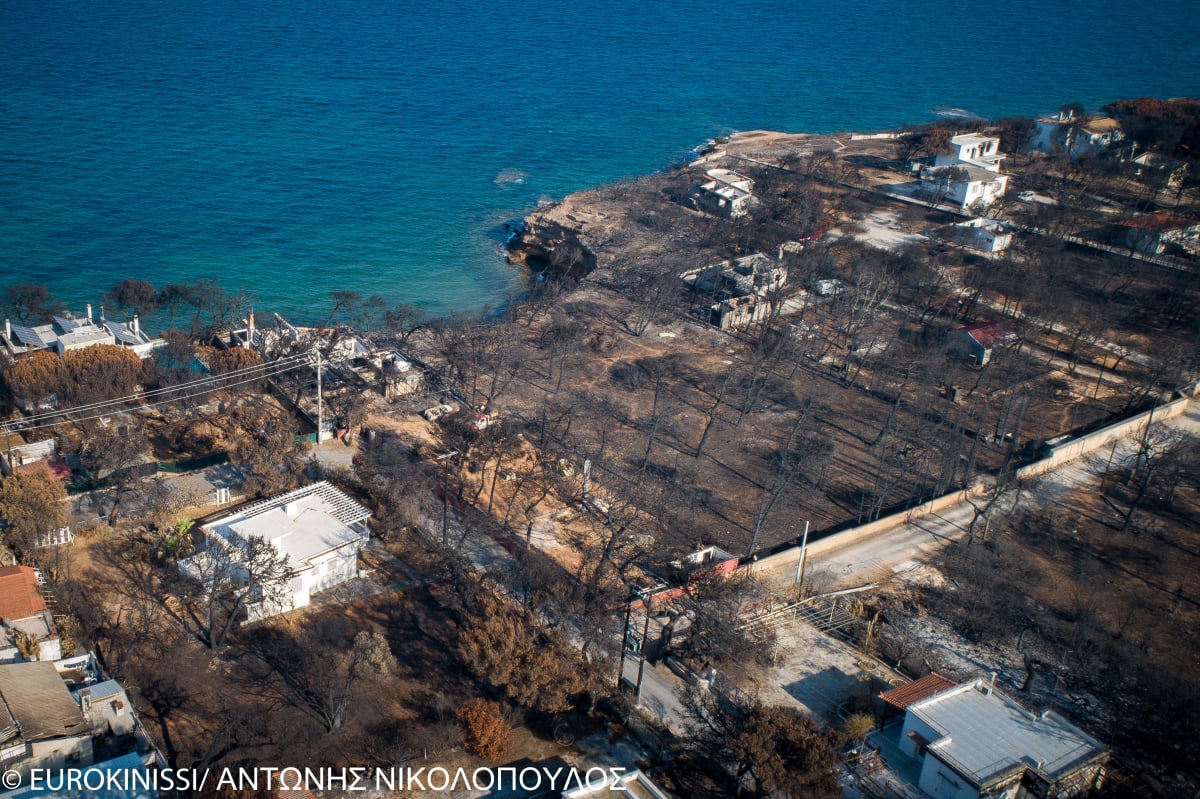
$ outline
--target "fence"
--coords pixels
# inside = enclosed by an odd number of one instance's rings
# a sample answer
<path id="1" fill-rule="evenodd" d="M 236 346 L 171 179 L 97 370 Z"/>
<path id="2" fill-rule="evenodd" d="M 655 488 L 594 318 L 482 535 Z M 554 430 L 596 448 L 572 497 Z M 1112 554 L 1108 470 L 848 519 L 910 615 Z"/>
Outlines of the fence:
<path id="1" fill-rule="evenodd" d="M 155 471 L 161 473 L 179 474 L 211 467 L 217 465 L 228 463 L 230 459 L 227 452 L 216 452 L 208 455 L 174 462 L 157 462 Z"/>

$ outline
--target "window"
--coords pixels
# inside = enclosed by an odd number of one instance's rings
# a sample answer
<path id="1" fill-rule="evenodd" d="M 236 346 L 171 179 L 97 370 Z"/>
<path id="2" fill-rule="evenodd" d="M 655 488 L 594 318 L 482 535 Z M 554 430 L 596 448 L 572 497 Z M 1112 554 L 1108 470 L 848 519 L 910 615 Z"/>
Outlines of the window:
<path id="1" fill-rule="evenodd" d="M 957 790 L 961 787 L 960 783 L 953 777 L 947 774 L 939 767 L 937 774 L 939 778 L 952 787 Z"/>

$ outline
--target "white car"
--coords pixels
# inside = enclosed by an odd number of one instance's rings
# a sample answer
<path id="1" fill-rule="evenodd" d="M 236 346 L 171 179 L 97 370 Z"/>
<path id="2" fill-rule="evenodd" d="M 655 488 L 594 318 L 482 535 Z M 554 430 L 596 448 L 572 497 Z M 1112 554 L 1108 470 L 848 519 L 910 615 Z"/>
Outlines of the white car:
<path id="1" fill-rule="evenodd" d="M 427 409 L 421 413 L 429 422 L 436 422 L 443 416 L 455 413 L 458 410 L 456 406 L 445 404 L 441 404 Z"/>

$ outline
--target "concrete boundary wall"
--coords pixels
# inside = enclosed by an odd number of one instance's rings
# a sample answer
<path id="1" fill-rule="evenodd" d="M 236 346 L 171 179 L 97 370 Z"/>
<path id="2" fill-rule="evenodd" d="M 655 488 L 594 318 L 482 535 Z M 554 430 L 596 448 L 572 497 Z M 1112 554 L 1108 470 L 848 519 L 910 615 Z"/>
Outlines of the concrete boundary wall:
<path id="1" fill-rule="evenodd" d="M 1026 479 L 1044 474 L 1093 451 L 1137 432 L 1153 412 L 1155 421 L 1163 421 L 1181 415 L 1200 388 L 1199 382 L 1179 399 L 1067 442 L 1054 448 L 1049 456 L 1017 470 L 1017 479 Z M 832 551 L 878 536 L 904 523 L 934 514 L 963 503 L 970 497 L 979 495 L 985 489 L 979 481 L 966 489 L 952 492 L 905 511 L 831 535 L 809 544 L 808 555 L 809 560 Z M 781 571 L 787 568 L 795 570 L 799 564 L 800 546 L 795 546 L 759 560 L 749 565 L 750 573 Z"/>
<path id="2" fill-rule="evenodd" d="M 808 559 L 812 558 L 874 537 L 909 521 L 935 514 L 964 502 L 968 497 L 977 495 L 983 491 L 982 485 L 977 484 L 963 490 L 958 490 L 936 498 L 907 510 L 881 518 L 863 525 L 842 531 L 808 544 Z M 759 560 L 750 566 L 751 573 L 780 570 L 786 566 L 795 569 L 799 562 L 800 547 L 796 546 Z"/>
<path id="3" fill-rule="evenodd" d="M 1197 386 L 1193 386 L 1183 397 L 1120 422 L 1105 427 L 1086 435 L 1069 441 L 1053 448 L 1049 456 L 1017 470 L 1017 478 L 1022 479 L 1042 475 L 1091 452 L 1137 433 L 1145 424 L 1152 413 L 1155 422 L 1168 420 L 1184 413 L 1189 403 L 1196 392 Z"/>

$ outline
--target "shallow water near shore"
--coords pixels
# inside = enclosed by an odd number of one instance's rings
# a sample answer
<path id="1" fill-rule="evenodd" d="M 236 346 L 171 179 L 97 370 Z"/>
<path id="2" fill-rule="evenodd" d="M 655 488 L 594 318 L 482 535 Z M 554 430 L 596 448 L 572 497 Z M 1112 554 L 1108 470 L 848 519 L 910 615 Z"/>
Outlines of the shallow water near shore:
<path id="1" fill-rule="evenodd" d="M 959 113 L 991 117 L 1048 112 L 1073 101 L 1092 109 L 1119 97 L 1200 95 L 1200 15 L 1190 3 L 1170 1 L 1139 7 L 1124 2 L 995 4 L 977 12 L 932 0 L 793 3 L 744 0 L 676 2 L 504 0 L 460 8 L 366 0 L 245 3 L 219 0 L 192 7 L 155 0 L 53 5 L 0 0 L 0 42 L 7 57 L 0 64 L 0 285 L 42 281 L 77 309 L 128 275 L 161 284 L 213 277 L 255 293 L 259 307 L 306 321 L 324 318 L 332 290 L 351 289 L 441 312 L 498 305 L 521 288 L 521 275 L 503 262 L 496 229 L 548 198 L 668 166 L 711 137 L 751 128 L 820 132 L 883 129 Z"/>

